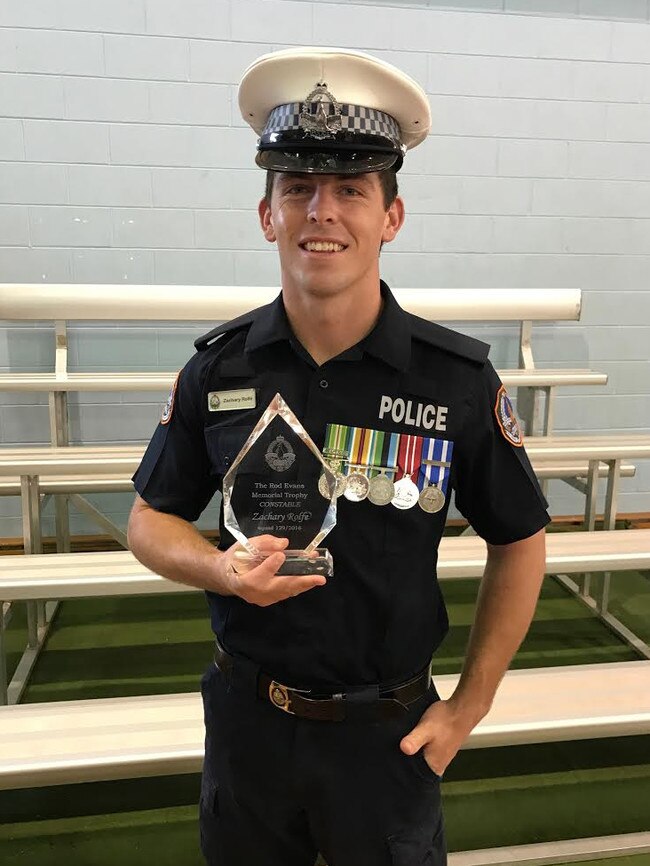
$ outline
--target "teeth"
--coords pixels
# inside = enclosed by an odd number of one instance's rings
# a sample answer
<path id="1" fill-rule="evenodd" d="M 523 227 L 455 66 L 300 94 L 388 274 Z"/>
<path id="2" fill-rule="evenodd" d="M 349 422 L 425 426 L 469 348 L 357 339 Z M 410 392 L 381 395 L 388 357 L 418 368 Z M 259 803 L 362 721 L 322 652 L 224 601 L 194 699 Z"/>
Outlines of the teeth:
<path id="1" fill-rule="evenodd" d="M 304 248 L 308 251 L 323 252 L 339 252 L 343 250 L 344 246 L 336 243 L 322 242 L 308 242 L 304 244 Z"/>

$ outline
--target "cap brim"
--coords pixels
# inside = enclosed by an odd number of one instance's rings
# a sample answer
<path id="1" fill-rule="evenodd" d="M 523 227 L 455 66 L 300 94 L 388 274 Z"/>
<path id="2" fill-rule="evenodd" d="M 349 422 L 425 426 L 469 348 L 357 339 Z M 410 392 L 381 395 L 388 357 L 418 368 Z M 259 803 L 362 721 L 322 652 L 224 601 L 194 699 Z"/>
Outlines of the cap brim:
<path id="1" fill-rule="evenodd" d="M 264 169 L 281 172 L 325 174 L 357 174 L 381 171 L 393 167 L 397 170 L 401 166 L 402 158 L 400 154 L 357 151 L 332 151 L 328 152 L 309 150 L 300 151 L 270 149 L 259 152 L 256 156 L 256 164 Z"/>

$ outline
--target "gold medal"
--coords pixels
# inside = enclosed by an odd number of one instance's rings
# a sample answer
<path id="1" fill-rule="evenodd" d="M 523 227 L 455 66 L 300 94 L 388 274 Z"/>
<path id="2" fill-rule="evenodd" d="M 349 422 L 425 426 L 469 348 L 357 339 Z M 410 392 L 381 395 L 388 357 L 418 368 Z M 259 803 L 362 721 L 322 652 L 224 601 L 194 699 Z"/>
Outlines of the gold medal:
<path id="1" fill-rule="evenodd" d="M 390 503 L 395 493 L 395 484 L 383 473 L 371 478 L 369 484 L 369 489 L 367 497 L 369 501 L 378 506 L 383 506 Z"/>
<path id="2" fill-rule="evenodd" d="M 356 502 L 360 502 L 368 496 L 370 484 L 369 480 L 366 475 L 358 471 L 350 473 L 347 477 L 345 490 L 343 494 L 349 501 Z"/>
<path id="3" fill-rule="evenodd" d="M 418 503 L 423 510 L 428 513 L 437 513 L 444 507 L 445 501 L 445 496 L 440 488 L 436 486 L 427 486 L 419 493 Z"/>
<path id="4" fill-rule="evenodd" d="M 419 492 L 417 485 L 412 480 L 410 475 L 406 475 L 394 484 L 395 490 L 394 495 L 391 501 L 392 505 L 401 510 L 409 509 L 415 506 L 418 502 Z"/>

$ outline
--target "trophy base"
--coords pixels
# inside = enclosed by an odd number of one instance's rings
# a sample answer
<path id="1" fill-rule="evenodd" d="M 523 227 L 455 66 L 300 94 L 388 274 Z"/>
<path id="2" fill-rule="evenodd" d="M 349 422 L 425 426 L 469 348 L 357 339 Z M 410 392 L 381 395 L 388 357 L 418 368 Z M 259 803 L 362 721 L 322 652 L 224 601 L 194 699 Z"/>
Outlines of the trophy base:
<path id="1" fill-rule="evenodd" d="M 308 575 L 319 574 L 328 577 L 333 574 L 333 562 L 332 557 L 328 550 L 324 548 L 319 548 L 310 553 L 298 550 L 290 550 L 284 551 L 286 557 L 285 561 L 277 574 L 286 576 L 293 575 Z"/>
<path id="2" fill-rule="evenodd" d="M 319 574 L 328 577 L 333 574 L 333 560 L 329 551 L 324 548 L 319 548 L 309 553 L 301 550 L 283 550 L 286 560 L 276 574 L 282 576 L 309 575 Z M 236 571 L 248 571 L 267 557 L 263 555 L 256 556 L 245 551 L 238 551 L 235 555 L 236 564 L 242 568 L 236 567 Z"/>

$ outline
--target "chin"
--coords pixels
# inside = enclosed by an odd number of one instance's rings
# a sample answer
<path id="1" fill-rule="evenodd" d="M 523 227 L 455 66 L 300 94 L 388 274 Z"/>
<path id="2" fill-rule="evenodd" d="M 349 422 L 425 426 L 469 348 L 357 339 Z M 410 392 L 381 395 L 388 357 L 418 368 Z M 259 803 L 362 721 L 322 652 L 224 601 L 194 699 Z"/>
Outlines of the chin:
<path id="1" fill-rule="evenodd" d="M 334 295 L 345 290 L 355 279 L 349 275 L 323 272 L 318 274 L 301 272 L 303 273 L 293 275 L 293 283 L 303 291 L 315 296 L 326 297 Z"/>

